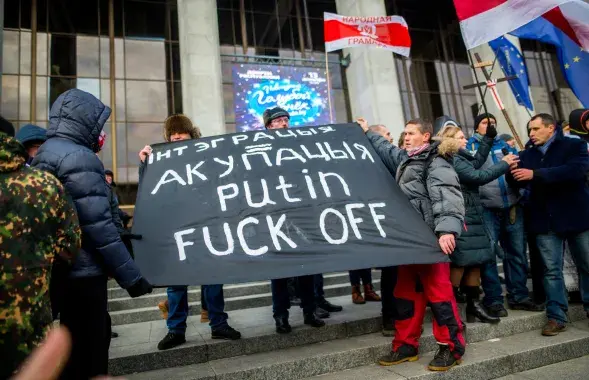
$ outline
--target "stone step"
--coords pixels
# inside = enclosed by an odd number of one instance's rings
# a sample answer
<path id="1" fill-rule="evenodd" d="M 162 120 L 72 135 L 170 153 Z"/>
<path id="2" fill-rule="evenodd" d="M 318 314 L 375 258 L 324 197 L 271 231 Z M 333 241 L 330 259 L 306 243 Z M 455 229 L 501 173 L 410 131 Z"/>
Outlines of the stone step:
<path id="1" fill-rule="evenodd" d="M 294 331 L 288 335 L 279 335 L 275 333 L 271 309 L 267 307 L 237 311 L 230 314 L 229 324 L 242 333 L 243 339 L 236 341 L 220 341 L 211 339 L 208 325 L 199 323 L 197 316 L 188 318 L 187 343 L 171 350 L 157 351 L 157 344 L 168 332 L 164 321 L 152 322 L 120 326 L 113 328 L 121 336 L 112 340 L 109 363 L 111 372 L 118 375 L 181 366 L 234 357 L 275 351 L 287 348 L 372 334 L 376 333 L 380 347 L 390 347 L 390 338 L 383 337 L 378 333 L 381 328 L 380 303 L 368 303 L 364 305 L 353 305 L 348 296 L 330 300 L 344 305 L 344 312 L 332 314 L 324 328 L 316 329 L 303 325 L 301 312 L 293 308 L 290 319 Z M 476 323 L 468 325 L 468 342 L 475 342 L 533 330 L 539 330 L 545 321 L 544 313 L 533 313 L 518 311 L 510 311 L 510 316 L 495 326 Z M 572 306 L 570 312 L 572 321 L 586 317 L 580 306 Z M 433 350 L 434 342 L 430 327 L 426 327 L 423 339 L 425 345 L 430 344 Z M 426 315 L 426 321 L 432 321 L 429 309 Z"/>
<path id="2" fill-rule="evenodd" d="M 375 364 L 378 358 L 390 351 L 390 338 L 385 338 L 377 333 L 343 338 L 300 346 L 275 349 L 271 351 L 251 354 L 244 356 L 212 359 L 207 362 L 128 375 L 127 379 L 160 379 L 227 380 L 233 379 L 288 380 L 313 378 L 317 380 L 376 379 L 390 380 L 413 379 L 492 379 L 589 354 L 589 328 L 586 321 L 578 322 L 571 325 L 568 330 L 555 337 L 542 337 L 538 329 L 543 323 L 538 314 L 514 313 L 514 317 L 509 317 L 497 325 L 469 324 L 467 334 L 469 343 L 463 363 L 446 373 L 435 373 L 427 371 L 426 366 L 433 356 L 437 345 L 430 332 L 431 324 L 425 325 L 426 331 L 420 342 L 423 354 L 419 361 L 390 367 L 381 367 Z"/>
<path id="3" fill-rule="evenodd" d="M 589 376 L 589 354 L 578 358 L 564 361 L 530 370 L 516 373 L 511 375 L 499 378 L 496 380 L 552 380 L 556 379 L 577 380 L 586 380 Z"/>
<path id="4" fill-rule="evenodd" d="M 160 311 L 157 306 L 158 302 L 166 299 L 165 295 L 148 295 L 133 299 L 127 299 L 119 301 L 109 300 L 109 311 L 113 325 L 128 324 L 151 321 L 157 321 L 162 319 Z M 231 297 L 225 296 L 225 312 L 267 306 L 272 306 L 272 294 L 270 292 L 243 296 Z M 351 288 L 349 284 L 336 284 L 324 286 L 325 297 L 330 298 L 348 295 L 351 300 Z M 189 315 L 201 314 L 200 290 L 189 293 Z M 380 290 L 380 279 L 373 279 L 373 285 L 376 290 Z"/>
<path id="5" fill-rule="evenodd" d="M 270 293 L 270 281 L 260 281 L 258 282 L 224 285 L 224 295 L 227 297 L 233 297 L 244 296 L 262 293 Z M 350 285 L 348 272 L 339 272 L 335 273 L 324 274 L 324 286 L 339 284 L 345 284 Z M 119 287 L 116 283 L 109 283 L 108 292 L 108 298 L 112 301 L 118 301 L 131 299 L 126 290 Z M 166 288 L 155 288 L 152 293 L 141 298 L 152 296 L 166 298 Z M 200 286 L 191 286 L 187 289 L 196 294 L 200 294 Z M 373 270 L 372 275 L 373 279 L 380 279 L 381 270 Z M 197 299 L 200 300 L 200 295 Z"/>

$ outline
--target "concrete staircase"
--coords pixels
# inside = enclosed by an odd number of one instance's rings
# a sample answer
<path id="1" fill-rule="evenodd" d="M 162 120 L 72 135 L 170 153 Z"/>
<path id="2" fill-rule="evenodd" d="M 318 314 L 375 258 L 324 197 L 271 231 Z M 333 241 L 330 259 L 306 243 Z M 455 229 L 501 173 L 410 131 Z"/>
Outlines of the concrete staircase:
<path id="1" fill-rule="evenodd" d="M 291 307 L 292 334 L 276 335 L 272 316 L 269 283 L 265 282 L 225 286 L 226 308 L 229 312 L 231 326 L 240 331 L 243 337 L 240 341 L 219 341 L 210 339 L 210 327 L 199 322 L 200 292 L 199 287 L 189 288 L 191 315 L 188 320 L 187 343 L 171 350 L 157 351 L 157 344 L 167 333 L 165 321 L 161 319 L 155 304 L 166 297 L 164 289 L 159 289 L 147 298 L 131 299 L 113 283 L 109 293 L 113 329 L 121 336 L 112 340 L 110 354 L 110 372 L 114 375 L 124 375 L 129 379 L 309 379 L 415 379 L 419 378 L 490 379 L 511 375 L 526 379 L 525 371 L 589 355 L 589 326 L 581 306 L 571 305 L 570 317 L 573 322 L 567 331 L 554 338 L 541 337 L 540 330 L 545 321 L 544 313 L 513 311 L 497 325 L 474 323 L 468 325 L 466 337 L 469 344 L 463 363 L 445 374 L 430 373 L 425 367 L 434 354 L 436 344 L 431 332 L 431 313 L 426 313 L 426 324 L 420 350 L 423 354 L 419 362 L 384 368 L 375 364 L 378 357 L 390 350 L 391 339 L 381 336 L 380 303 L 352 304 L 347 273 L 325 274 L 325 289 L 327 297 L 333 302 L 344 306 L 344 312 L 332 314 L 324 328 L 316 329 L 303 325 L 301 312 L 298 307 Z M 375 287 L 379 285 L 380 271 L 373 271 Z"/>

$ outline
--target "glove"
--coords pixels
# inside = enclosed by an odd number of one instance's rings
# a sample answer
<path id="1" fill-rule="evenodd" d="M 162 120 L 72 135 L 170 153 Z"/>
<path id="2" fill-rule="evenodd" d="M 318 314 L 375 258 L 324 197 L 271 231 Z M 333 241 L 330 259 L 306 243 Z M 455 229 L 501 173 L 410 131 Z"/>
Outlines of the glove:
<path id="1" fill-rule="evenodd" d="M 152 293 L 153 287 L 148 281 L 143 278 L 139 278 L 141 279 L 127 289 L 128 294 L 133 298 L 136 298 L 149 293 Z"/>
<path id="2" fill-rule="evenodd" d="M 493 125 L 488 125 L 485 136 L 490 138 L 494 140 L 498 133 L 496 127 Z"/>

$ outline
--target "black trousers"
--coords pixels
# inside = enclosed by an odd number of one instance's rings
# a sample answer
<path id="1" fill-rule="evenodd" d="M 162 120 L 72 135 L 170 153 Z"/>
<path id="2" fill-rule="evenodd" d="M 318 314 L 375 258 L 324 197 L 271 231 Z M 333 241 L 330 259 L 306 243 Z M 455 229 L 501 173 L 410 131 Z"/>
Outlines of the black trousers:
<path id="1" fill-rule="evenodd" d="M 397 314 L 395 305 L 396 301 L 394 294 L 394 290 L 397 282 L 397 275 L 398 267 L 382 267 L 381 270 L 381 295 L 382 315 L 384 319 L 388 319 L 397 320 Z"/>
<path id="2" fill-rule="evenodd" d="M 108 351 L 110 343 L 111 333 L 110 317 L 107 311 L 107 279 L 104 275 L 95 277 L 77 278 L 69 278 L 61 303 L 61 324 L 68 328 L 72 338 L 72 348 L 70 357 L 59 379 L 73 379 L 80 380 L 108 374 Z"/>

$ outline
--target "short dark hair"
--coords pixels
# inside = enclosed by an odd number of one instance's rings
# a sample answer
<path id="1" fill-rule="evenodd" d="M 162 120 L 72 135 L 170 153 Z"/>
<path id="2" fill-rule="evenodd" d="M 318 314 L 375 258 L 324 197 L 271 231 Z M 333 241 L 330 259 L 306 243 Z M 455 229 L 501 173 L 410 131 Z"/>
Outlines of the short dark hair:
<path id="1" fill-rule="evenodd" d="M 428 133 L 430 134 L 430 138 L 433 137 L 433 126 L 431 122 L 425 119 L 418 118 L 416 119 L 412 119 L 408 121 L 405 125 L 406 126 L 410 124 L 413 124 L 418 126 L 419 131 L 423 134 Z"/>
<path id="2" fill-rule="evenodd" d="M 542 123 L 545 127 L 552 125 L 556 126 L 556 122 L 555 118 L 551 115 L 546 113 L 539 113 L 541 114 L 534 115 L 531 119 L 530 121 L 534 121 L 538 119 L 541 119 Z"/>

